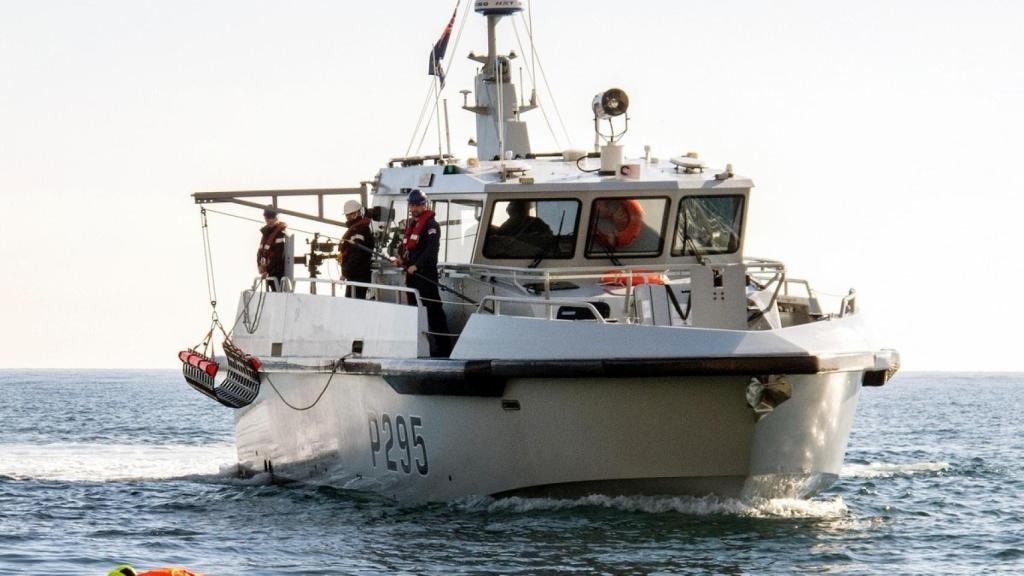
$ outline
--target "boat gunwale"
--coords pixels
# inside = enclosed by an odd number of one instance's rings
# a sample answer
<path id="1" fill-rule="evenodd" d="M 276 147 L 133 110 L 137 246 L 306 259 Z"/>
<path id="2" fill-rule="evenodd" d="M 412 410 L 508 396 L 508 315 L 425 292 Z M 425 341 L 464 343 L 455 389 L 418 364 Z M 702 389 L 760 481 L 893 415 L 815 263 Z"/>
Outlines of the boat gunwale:
<path id="1" fill-rule="evenodd" d="M 893 350 L 834 354 L 769 354 L 738 356 L 712 356 L 661 358 L 547 359 L 345 358 L 335 361 L 306 364 L 283 360 L 264 361 L 262 371 L 267 374 L 338 374 L 381 377 L 400 394 L 501 397 L 508 381 L 515 379 L 622 379 L 641 378 L 788 375 L 815 375 L 845 372 L 863 372 L 862 384 L 866 386 L 880 386 L 885 384 L 899 368 L 899 354 Z"/>

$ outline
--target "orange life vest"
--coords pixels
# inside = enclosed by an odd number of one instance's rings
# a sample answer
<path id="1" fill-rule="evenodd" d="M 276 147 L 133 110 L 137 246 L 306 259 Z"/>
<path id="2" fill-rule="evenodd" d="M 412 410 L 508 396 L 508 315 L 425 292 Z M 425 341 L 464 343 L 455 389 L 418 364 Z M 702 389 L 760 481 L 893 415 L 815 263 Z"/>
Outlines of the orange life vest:
<path id="1" fill-rule="evenodd" d="M 645 213 L 639 201 L 635 199 L 617 199 L 613 200 L 602 200 L 603 206 L 598 208 L 598 217 L 607 219 L 614 224 L 614 232 L 610 234 L 611 244 L 615 249 L 627 247 L 636 240 L 643 228 L 643 220 Z M 619 206 L 613 211 L 608 209 L 607 204 L 615 200 Z"/>
<path id="2" fill-rule="evenodd" d="M 412 251 L 417 245 L 425 227 L 429 220 L 434 217 L 435 213 L 430 210 L 426 210 L 415 220 L 410 220 L 407 224 L 404 235 L 403 246 L 406 251 Z"/>

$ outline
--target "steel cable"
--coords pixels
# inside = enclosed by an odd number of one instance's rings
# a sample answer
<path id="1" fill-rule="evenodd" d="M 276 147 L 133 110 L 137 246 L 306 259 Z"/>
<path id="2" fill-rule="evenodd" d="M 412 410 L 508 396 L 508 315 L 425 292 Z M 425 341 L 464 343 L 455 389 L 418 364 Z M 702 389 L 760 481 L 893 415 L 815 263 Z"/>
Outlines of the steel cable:
<path id="1" fill-rule="evenodd" d="M 269 374 L 265 372 L 263 373 L 271 387 L 286 406 L 293 410 L 301 412 L 310 410 L 318 404 L 326 392 L 330 385 L 340 366 L 347 356 L 347 355 L 337 361 L 326 383 L 311 405 L 304 407 L 298 407 L 290 403 L 282 394 L 270 378 Z"/>

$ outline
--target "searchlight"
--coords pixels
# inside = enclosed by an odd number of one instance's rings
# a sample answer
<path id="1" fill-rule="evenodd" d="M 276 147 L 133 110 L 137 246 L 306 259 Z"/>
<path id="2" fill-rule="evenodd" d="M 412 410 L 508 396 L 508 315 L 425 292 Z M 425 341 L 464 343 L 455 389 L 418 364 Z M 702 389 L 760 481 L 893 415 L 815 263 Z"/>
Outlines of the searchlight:
<path id="1" fill-rule="evenodd" d="M 629 100 L 628 95 L 622 90 L 617 88 L 613 88 L 595 96 L 593 100 L 592 107 L 595 115 L 595 119 L 608 119 L 625 114 L 629 106 Z"/>
<path id="2" fill-rule="evenodd" d="M 623 163 L 623 147 L 616 142 L 623 137 L 628 130 L 629 118 L 627 114 L 629 106 L 629 97 L 622 89 L 612 88 L 596 95 L 591 103 L 594 115 L 595 142 L 594 142 L 595 151 L 600 151 L 602 164 L 598 174 L 604 176 L 613 175 L 618 172 Z M 622 129 L 618 131 L 613 120 L 621 116 L 624 121 Z M 608 121 L 608 133 L 602 132 L 601 121 Z M 601 146 L 601 139 L 605 140 L 605 145 Z"/>

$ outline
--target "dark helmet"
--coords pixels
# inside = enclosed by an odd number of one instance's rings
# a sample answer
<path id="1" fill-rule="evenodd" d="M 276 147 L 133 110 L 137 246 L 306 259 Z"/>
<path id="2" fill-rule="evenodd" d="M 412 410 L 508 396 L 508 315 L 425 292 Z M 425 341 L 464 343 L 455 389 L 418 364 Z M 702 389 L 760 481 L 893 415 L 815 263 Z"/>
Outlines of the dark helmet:
<path id="1" fill-rule="evenodd" d="M 410 205 L 423 205 L 427 203 L 427 199 L 426 195 L 422 193 L 419 189 L 415 189 L 410 192 L 408 197 L 408 201 Z"/>

